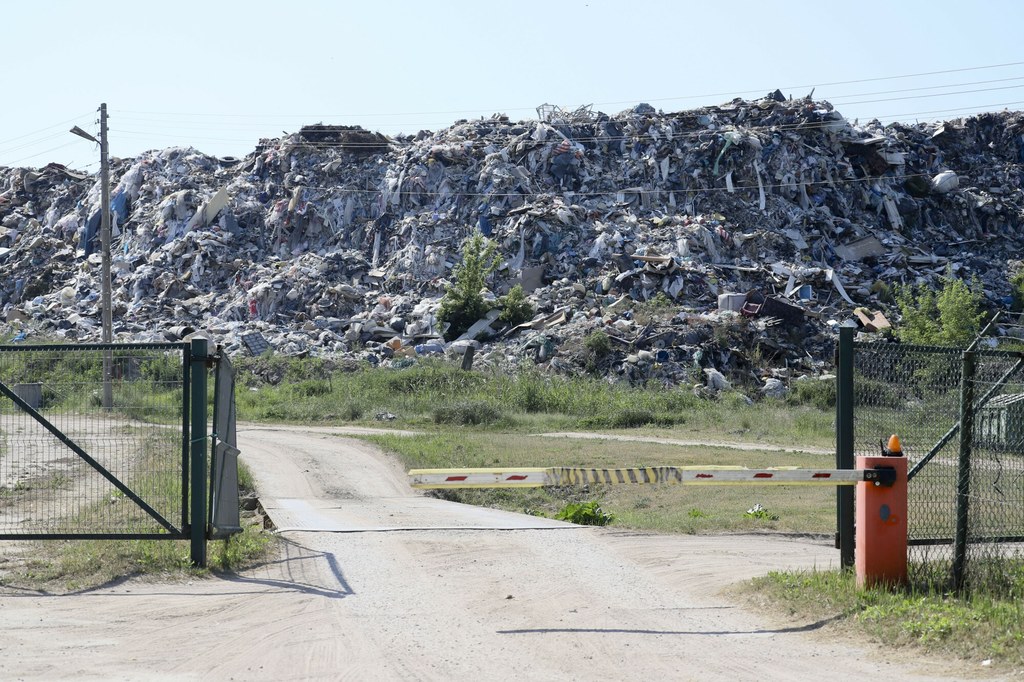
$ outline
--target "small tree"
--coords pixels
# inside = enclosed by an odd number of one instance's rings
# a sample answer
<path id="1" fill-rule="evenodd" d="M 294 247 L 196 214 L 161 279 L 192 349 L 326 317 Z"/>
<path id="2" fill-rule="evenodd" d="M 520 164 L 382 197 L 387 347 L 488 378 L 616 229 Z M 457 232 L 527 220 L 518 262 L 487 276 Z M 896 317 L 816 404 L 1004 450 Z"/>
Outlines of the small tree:
<path id="1" fill-rule="evenodd" d="M 981 285 L 975 277 L 969 283 L 948 274 L 943 279 L 943 287 L 937 294 L 924 286 L 916 287 L 897 287 L 896 300 L 902 316 L 902 322 L 896 332 L 898 337 L 904 342 L 917 344 L 967 347 L 979 333 L 985 313 L 980 309 L 983 298 Z"/>
<path id="2" fill-rule="evenodd" d="M 502 310 L 499 320 L 511 326 L 517 325 L 532 319 L 534 314 L 534 309 L 527 299 L 521 285 L 516 283 L 506 295 L 499 298 L 499 303 L 501 306 Z"/>
<path id="3" fill-rule="evenodd" d="M 1024 312 L 1024 267 L 1016 272 L 1008 279 L 1011 286 L 1011 300 L 1012 298 L 1011 309 L 1014 312 Z"/>
<path id="4" fill-rule="evenodd" d="M 462 249 L 462 262 L 453 269 L 453 282 L 448 285 L 438 313 L 439 321 L 450 325 L 445 335 L 446 340 L 453 340 L 467 331 L 470 326 L 486 315 L 490 307 L 482 296 L 486 279 L 498 266 L 497 250 L 495 244 L 486 239 L 479 231 L 475 232 L 463 242 Z"/>

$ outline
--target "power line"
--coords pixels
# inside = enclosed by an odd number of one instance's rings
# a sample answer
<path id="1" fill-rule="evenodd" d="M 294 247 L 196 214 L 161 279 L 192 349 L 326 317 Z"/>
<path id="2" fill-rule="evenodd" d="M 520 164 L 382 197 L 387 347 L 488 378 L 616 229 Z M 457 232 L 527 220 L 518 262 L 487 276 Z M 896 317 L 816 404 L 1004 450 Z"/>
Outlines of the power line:
<path id="1" fill-rule="evenodd" d="M 1009 63 L 951 69 L 893 76 L 887 76 L 821 84 L 821 86 L 829 86 L 882 81 L 1002 68 L 1021 65 L 1023 61 Z M 252 138 L 231 138 L 215 136 L 204 137 L 173 135 L 145 130 L 123 129 L 116 131 L 123 135 L 170 139 L 183 139 L 232 144 L 253 144 Z M 907 96 L 848 102 L 842 106 L 849 106 L 959 95 L 1018 88 L 1023 86 L 1006 86 L 993 88 L 983 88 L 951 92 L 940 92 L 921 95 Z M 1016 81 L 1023 78 L 1004 78 L 934 86 L 848 95 L 840 95 L 831 100 L 883 94 L 937 90 L 968 85 Z M 195 129 L 206 130 L 219 130 L 229 125 L 235 128 L 260 126 L 256 121 L 210 121 L 198 122 L 190 124 L 181 122 L 174 128 L 181 130 Z M 835 123 L 829 122 L 818 124 L 804 122 L 791 125 L 742 126 L 743 132 L 762 129 L 783 132 L 788 129 L 813 130 L 818 127 L 832 127 Z M 147 114 L 158 116 L 203 117 L 224 117 L 249 119 L 256 118 L 265 118 L 267 114 L 213 114 L 150 112 L 124 112 Z M 91 115 L 90 113 L 0 142 L 0 145 L 24 139 Z M 32 147 L 48 140 L 55 139 L 64 133 L 51 135 L 4 149 L 0 149 L 0 153 L 8 153 Z M 362 143 L 342 142 L 338 143 L 312 143 L 317 147 L 343 146 L 347 148 L 380 147 L 380 142 Z M 888 119 L 938 113 L 946 113 L 960 111 L 956 109 L 948 109 L 879 116 L 873 117 L 877 119 Z M 716 95 L 697 95 L 682 97 L 655 99 L 648 99 L 647 101 L 664 101 L 686 99 L 705 98 L 735 93 L 720 93 Z M 700 136 L 714 131 L 701 130 L 685 133 L 675 133 L 674 137 Z M 316 115 L 282 114 L 281 117 L 292 118 L 301 116 L 307 118 L 330 118 L 330 115 Z M 576 141 L 589 141 L 616 142 L 616 138 L 603 137 L 599 138 L 580 138 Z M 437 115 L 467 113 L 466 111 L 419 112 Z M 643 135 L 632 135 L 627 139 L 644 141 L 650 137 Z M 47 153 L 46 151 L 11 162 L 12 164 Z M 409 112 L 380 114 L 382 116 L 395 116 L 410 115 Z M 1010 102 L 987 106 L 994 107 L 1020 104 L 1020 102 Z M 133 118 L 129 116 L 123 118 L 145 123 L 147 118 Z M 506 111 L 532 111 L 534 108 L 506 109 Z M 157 119 L 147 119 L 165 126 L 167 122 Z M 391 125 L 420 125 L 407 122 L 397 123 Z M 450 127 L 451 122 L 438 123 L 444 128 Z M 477 141 L 472 144 L 489 144 L 491 141 Z M 813 86 L 786 86 L 793 89 Z M 604 102 L 597 105 L 615 104 L 611 102 Z M 350 114 L 342 116 L 354 117 L 359 115 Z M 982 107 L 973 107 L 968 110 L 976 110 Z M 290 133 L 282 132 L 282 136 Z M 267 124 L 267 128 L 274 124 Z"/>
<path id="2" fill-rule="evenodd" d="M 968 86 L 986 84 L 1024 80 L 1024 77 L 1009 78 L 975 81 L 961 83 L 913 88 L 903 88 L 896 90 L 891 90 L 845 95 L 831 96 L 827 98 L 829 102 L 834 103 L 838 100 L 854 97 L 875 96 L 873 95 L 889 94 L 941 89 L 951 87 L 964 87 Z"/>
<path id="3" fill-rule="evenodd" d="M 221 122 L 189 123 L 178 122 L 169 126 L 164 121 L 157 121 L 164 130 L 220 130 L 228 126 L 235 130 L 244 127 L 260 130 L 281 126 L 282 122 L 269 122 L 265 124 Z M 1024 87 L 1019 85 L 950 92 L 935 93 L 924 95 L 886 98 L 847 103 L 843 106 L 849 106 L 872 103 L 941 97 Z M 123 134 L 142 136 L 156 136 L 182 139 L 186 136 L 170 135 L 161 131 L 156 133 L 145 130 L 117 129 Z M 231 143 L 251 143 L 251 138 L 203 137 L 191 136 L 187 139 Z M 786 129 L 785 125 L 774 124 L 769 126 L 747 126 L 746 129 L 755 130 L 761 127 L 770 127 L 774 129 Z M 155 120 L 135 117 L 122 117 L 121 120 L 128 120 L 140 123 Z M 914 89 L 909 90 L 931 90 L 970 84 L 970 83 Z M 978 83 L 1016 81 L 1024 78 L 1013 78 L 976 82 Z M 808 124 L 802 123 L 794 126 L 804 130 L 808 129 Z M 845 95 L 841 97 L 865 96 L 869 93 L 863 93 L 859 95 Z M 365 146 L 378 147 L 377 143 L 369 143 Z M 352 143 L 344 143 L 348 147 L 359 146 Z M 446 128 L 452 124 L 445 122 L 442 126 Z M 906 90 L 886 92 L 906 92 Z M 408 122 L 404 125 L 414 125 Z"/>
<path id="4" fill-rule="evenodd" d="M 69 133 L 65 131 L 39 138 L 13 146 L 1 149 L 0 148 L 0 153 L 6 154 L 16 152 L 23 149 L 35 147 L 40 144 L 54 139 L 61 138 Z"/>
<path id="5" fill-rule="evenodd" d="M 825 129 L 832 129 L 843 121 L 835 120 L 827 120 L 819 122 L 811 122 L 805 121 L 792 123 L 738 126 L 731 124 L 725 124 L 726 130 L 714 130 L 704 129 L 672 133 L 672 139 L 695 139 L 712 134 L 719 134 L 735 127 L 745 134 L 761 132 L 776 133 L 784 133 L 793 131 L 808 132 Z M 198 136 L 183 134 L 154 133 L 142 130 L 114 129 L 119 135 L 144 136 L 167 139 L 198 140 L 212 142 L 237 143 L 252 143 L 252 138 L 234 138 Z M 666 138 L 664 134 L 655 135 L 647 133 L 632 134 L 576 137 L 571 139 L 575 142 L 605 143 L 628 142 L 642 142 Z M 376 149 L 394 144 L 394 140 L 390 138 L 384 142 L 326 141 L 302 143 L 317 148 Z M 492 139 L 458 141 L 457 146 L 483 147 L 496 143 Z M 960 109 L 950 109 L 877 116 L 873 118 L 890 118 L 898 116 L 914 116 L 944 111 L 955 112 Z M 973 107 L 972 109 L 983 109 L 1021 104 L 1024 102 L 1016 101 Z M 548 141 L 559 141 L 560 137 L 554 136 Z M 896 101 L 904 98 L 892 98 Z M 293 135 L 298 131 L 286 135 Z"/>
<path id="6" fill-rule="evenodd" d="M 779 89 L 790 90 L 874 82 L 993 69 L 1024 65 L 1024 61 L 890 76 L 877 77 L 825 83 L 788 86 Z M 369 113 L 342 113 L 284 114 L 276 115 L 282 118 L 338 118 L 351 117 L 429 115 L 443 115 L 474 114 L 480 110 L 499 111 L 533 111 L 537 107 L 480 107 L 472 110 Z M 726 97 L 765 92 L 776 88 L 763 88 L 758 90 L 737 91 L 661 98 L 642 98 L 609 102 L 594 102 L 591 106 L 619 105 L 640 102 L 650 102 L 704 99 L 714 97 Z M 114 113 L 143 115 L 190 116 L 212 116 L 234 118 L 249 118 L 265 116 L 263 114 L 206 114 L 191 112 L 162 112 L 127 110 L 118 110 Z"/>
<path id="7" fill-rule="evenodd" d="M 0 140 L 0 145 L 19 140 L 34 135 L 38 133 L 45 132 L 51 129 L 64 126 L 70 123 L 76 122 L 88 116 L 91 116 L 92 112 L 80 115 L 70 119 L 65 120 L 38 130 L 4 140 Z"/>
<path id="8" fill-rule="evenodd" d="M 1005 86 L 990 88 L 967 90 L 954 92 L 923 95 L 915 95 L 874 100 L 867 100 L 856 102 L 849 102 L 845 104 L 847 105 L 873 104 L 874 103 L 938 97 L 966 94 L 972 94 L 982 92 L 987 92 L 1022 88 L 1024 85 L 1016 85 L 1014 86 Z"/>
<path id="9" fill-rule="evenodd" d="M 52 148 L 38 153 L 8 162 L 8 166 L 12 166 L 23 161 L 38 157 L 51 152 L 77 144 L 73 141 Z"/>
<path id="10" fill-rule="evenodd" d="M 916 116 L 932 114 L 969 113 L 983 113 L 991 111 L 998 107 L 1007 107 L 1024 105 L 1024 99 L 1017 101 L 997 103 L 968 108 L 966 111 L 960 108 L 954 109 L 924 111 L 899 114 L 891 114 L 876 116 L 875 119 L 903 119 L 903 117 Z"/>

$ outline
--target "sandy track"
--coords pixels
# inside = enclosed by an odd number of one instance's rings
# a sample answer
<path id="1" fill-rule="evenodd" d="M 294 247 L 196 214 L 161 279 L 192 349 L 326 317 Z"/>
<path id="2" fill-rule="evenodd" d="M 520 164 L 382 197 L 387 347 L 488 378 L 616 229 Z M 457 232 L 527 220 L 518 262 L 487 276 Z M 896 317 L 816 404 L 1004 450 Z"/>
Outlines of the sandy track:
<path id="1" fill-rule="evenodd" d="M 579 527 L 433 500 L 427 504 L 406 485 L 403 470 L 371 447 L 322 430 L 247 428 L 238 434 L 244 458 L 255 471 L 269 511 L 289 517 L 281 558 L 242 575 L 169 585 L 133 581 L 78 595 L 58 597 L 5 593 L 0 602 L 6 628 L 0 646 L 0 679 L 517 680 L 860 679 L 882 675 L 889 679 L 950 679 L 914 663 L 885 663 L 880 655 L 822 637 L 817 623 L 775 624 L 748 612 L 719 594 L 723 586 L 774 568 L 828 566 L 837 560 L 837 551 L 824 541 L 764 536 L 661 536 Z"/>

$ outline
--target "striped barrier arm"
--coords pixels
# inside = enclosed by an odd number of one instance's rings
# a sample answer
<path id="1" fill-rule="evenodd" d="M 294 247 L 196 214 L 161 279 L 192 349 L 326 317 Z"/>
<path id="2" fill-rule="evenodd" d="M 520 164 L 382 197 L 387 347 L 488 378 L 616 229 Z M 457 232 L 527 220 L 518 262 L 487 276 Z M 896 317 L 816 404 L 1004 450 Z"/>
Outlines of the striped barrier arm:
<path id="1" fill-rule="evenodd" d="M 868 480 L 880 480 L 876 470 L 803 469 L 792 467 L 760 469 L 726 466 L 657 466 L 611 469 L 578 467 L 459 469 L 426 469 L 409 471 L 411 487 L 423 489 L 470 488 L 514 488 L 581 485 L 634 485 L 657 484 L 697 485 L 749 485 L 753 484 L 800 485 L 851 485 Z"/>

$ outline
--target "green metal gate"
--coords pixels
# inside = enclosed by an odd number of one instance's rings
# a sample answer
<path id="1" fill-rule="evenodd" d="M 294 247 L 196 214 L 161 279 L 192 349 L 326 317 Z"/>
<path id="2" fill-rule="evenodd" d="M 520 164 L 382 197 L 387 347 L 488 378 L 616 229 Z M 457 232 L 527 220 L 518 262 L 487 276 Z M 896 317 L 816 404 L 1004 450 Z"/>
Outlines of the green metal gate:
<path id="1" fill-rule="evenodd" d="M 0 347 L 0 489 L 0 539 L 191 539 L 193 564 L 204 565 L 208 523 L 207 480 L 207 373 L 218 357 L 208 355 L 207 342 L 200 338 L 189 343 L 153 344 L 12 345 Z"/>

